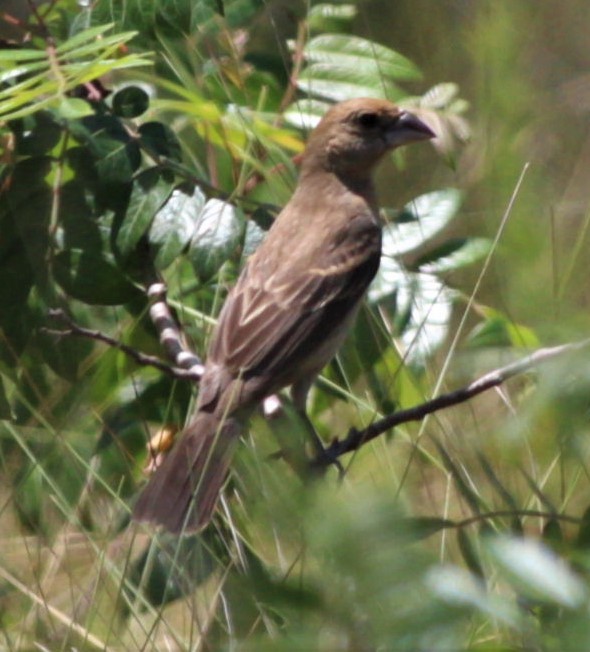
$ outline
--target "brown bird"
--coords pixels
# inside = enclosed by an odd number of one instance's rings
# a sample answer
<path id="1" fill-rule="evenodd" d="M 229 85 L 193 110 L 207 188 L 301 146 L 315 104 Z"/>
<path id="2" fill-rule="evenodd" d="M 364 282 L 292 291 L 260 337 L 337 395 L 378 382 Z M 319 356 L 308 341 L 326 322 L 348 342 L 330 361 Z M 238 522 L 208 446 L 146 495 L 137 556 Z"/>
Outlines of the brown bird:
<path id="1" fill-rule="evenodd" d="M 133 519 L 155 523 L 174 533 L 196 531 L 208 524 L 228 472 L 231 458 L 241 431 L 252 409 L 263 399 L 289 385 L 295 407 L 304 413 L 307 393 L 316 376 L 331 359 L 343 341 L 369 285 L 379 267 L 381 251 L 381 224 L 372 177 L 373 169 L 385 153 L 401 145 L 432 138 L 435 134 L 417 117 L 385 100 L 355 99 L 331 107 L 311 135 L 302 159 L 299 182 L 291 199 L 278 216 L 262 245 L 248 261 L 222 309 L 210 344 L 195 415 L 171 453 L 153 475 L 135 505 Z"/>

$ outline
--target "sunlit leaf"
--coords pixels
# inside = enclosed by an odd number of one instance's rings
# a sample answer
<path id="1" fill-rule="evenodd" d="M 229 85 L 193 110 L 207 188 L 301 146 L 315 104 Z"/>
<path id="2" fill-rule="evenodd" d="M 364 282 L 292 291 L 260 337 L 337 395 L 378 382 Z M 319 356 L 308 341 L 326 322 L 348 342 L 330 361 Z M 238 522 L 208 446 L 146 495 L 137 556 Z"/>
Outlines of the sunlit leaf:
<path id="1" fill-rule="evenodd" d="M 454 294 L 447 286 L 434 275 L 412 273 L 401 267 L 394 258 L 384 255 L 381 260 L 380 268 L 369 290 L 369 301 L 374 302 L 381 302 L 388 307 L 395 316 L 396 324 L 401 335 L 401 340 L 411 361 L 420 362 L 430 355 L 442 344 L 448 332 Z"/>
<path id="2" fill-rule="evenodd" d="M 434 274 L 452 271 L 472 264 L 484 258 L 490 251 L 492 244 L 490 240 L 483 238 L 457 238 L 448 240 L 419 258 L 413 263 L 412 267 L 421 271 Z"/>
<path id="3" fill-rule="evenodd" d="M 381 79 L 410 80 L 420 79 L 422 72 L 409 60 L 393 50 L 369 40 L 356 36 L 341 34 L 324 34 L 310 40 L 304 50 L 305 59 L 312 63 L 322 63 L 329 64 L 346 69 L 354 73 L 362 70 L 369 74 Z"/>
<path id="4" fill-rule="evenodd" d="M 318 124 L 322 117 L 329 108 L 330 104 L 326 102 L 308 98 L 299 100 L 291 104 L 285 112 L 284 117 L 288 122 L 301 129 L 312 129 Z"/>
<path id="5" fill-rule="evenodd" d="M 476 575 L 471 574 L 463 568 L 447 564 L 440 566 L 434 566 L 430 568 L 426 576 L 426 582 L 429 587 L 439 598 L 456 607 L 460 606 L 473 608 L 508 625 L 515 626 L 518 622 L 518 614 L 516 609 L 512 609 L 510 604 L 498 596 L 490 595 L 486 592 L 485 587 Z"/>
<path id="6" fill-rule="evenodd" d="M 390 256 L 395 256 L 407 253 L 419 246 L 443 229 L 456 215 L 461 203 L 462 198 L 461 191 L 451 188 L 422 195 L 413 200 L 405 206 L 397 222 L 386 225 L 383 235 L 383 254 Z"/>
<path id="7" fill-rule="evenodd" d="M 243 226 L 243 217 L 240 211 L 234 206 L 226 202 L 216 199 L 212 199 L 207 202 L 198 218 L 195 232 L 191 241 L 188 254 L 195 270 L 199 277 L 205 280 L 211 277 L 227 259 L 239 244 Z"/>
<path id="8" fill-rule="evenodd" d="M 149 241 L 155 252 L 155 264 L 159 269 L 163 269 L 170 265 L 185 248 L 193 236 L 199 222 L 199 217 L 205 204 L 206 198 L 197 186 L 191 194 L 181 189 L 175 189 L 167 201 L 157 213 L 152 223 L 149 233 Z"/>
<path id="9" fill-rule="evenodd" d="M 95 112 L 89 103 L 82 99 L 76 98 L 63 97 L 57 102 L 53 108 L 58 116 L 67 120 L 72 119 L 76 119 L 91 115 Z"/>
<path id="10" fill-rule="evenodd" d="M 352 21 L 357 14 L 357 9 L 355 5 L 351 4 L 341 4 L 321 3 L 311 7 L 308 13 L 307 21 L 308 27 L 311 31 L 334 32 L 339 32 L 343 31 L 351 25 Z"/>
<path id="11" fill-rule="evenodd" d="M 121 255 L 125 257 L 132 253 L 139 241 L 149 228 L 157 212 L 167 199 L 172 191 L 173 185 L 173 179 L 169 175 L 165 175 L 157 168 L 151 168 L 141 173 L 134 181 L 127 210 L 116 237 L 116 243 Z"/>
<path id="12" fill-rule="evenodd" d="M 297 81 L 298 88 L 308 94 L 325 98 L 335 101 L 341 101 L 358 97 L 386 98 L 392 100 L 399 99 L 402 95 L 401 90 L 380 76 L 377 68 L 371 69 L 360 67 L 352 70 L 346 66 L 335 63 L 314 63 L 307 67 L 299 76 Z"/>
<path id="13" fill-rule="evenodd" d="M 488 541 L 487 547 L 491 556 L 504 576 L 513 586 L 516 591 L 531 599 L 545 601 L 573 609 L 580 607 L 587 599 L 587 589 L 580 579 L 561 558 L 539 542 L 534 539 L 496 536 Z"/>

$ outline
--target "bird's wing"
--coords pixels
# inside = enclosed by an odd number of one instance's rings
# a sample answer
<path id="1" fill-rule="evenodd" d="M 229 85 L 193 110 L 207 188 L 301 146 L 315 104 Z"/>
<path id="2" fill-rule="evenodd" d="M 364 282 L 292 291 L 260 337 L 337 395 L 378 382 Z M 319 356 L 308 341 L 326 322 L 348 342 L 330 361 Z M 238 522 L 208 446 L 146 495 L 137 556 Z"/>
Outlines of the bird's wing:
<path id="1" fill-rule="evenodd" d="M 359 215 L 348 222 L 341 232 L 332 235 L 329 245 L 318 252 L 318 256 L 307 266 L 294 269 L 289 265 L 279 265 L 269 274 L 263 258 L 257 255 L 250 261 L 224 305 L 209 352 L 209 360 L 222 365 L 231 373 L 246 379 L 250 376 L 283 373 L 307 355 L 311 355 L 340 325 L 362 296 L 378 269 L 381 249 L 381 230 L 371 215 Z M 328 362 L 319 360 L 320 366 Z"/>

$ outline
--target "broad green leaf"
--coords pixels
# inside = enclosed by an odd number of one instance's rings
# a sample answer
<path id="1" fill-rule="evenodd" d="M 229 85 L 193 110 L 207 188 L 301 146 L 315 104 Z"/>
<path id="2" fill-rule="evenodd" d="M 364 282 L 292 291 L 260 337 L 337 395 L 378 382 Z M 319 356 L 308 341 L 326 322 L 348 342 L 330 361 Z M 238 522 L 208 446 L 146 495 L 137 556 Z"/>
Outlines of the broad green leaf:
<path id="1" fill-rule="evenodd" d="M 10 126 L 17 139 L 17 152 L 22 156 L 38 156 L 47 152 L 53 148 L 59 141 L 63 132 L 62 127 L 53 118 L 51 112 L 40 111 L 36 115 L 12 122 Z"/>
<path id="2" fill-rule="evenodd" d="M 139 129 L 142 144 L 157 155 L 177 161 L 181 160 L 181 146 L 174 132 L 166 125 L 160 122 L 153 122 L 143 123 Z"/>
<path id="3" fill-rule="evenodd" d="M 563 560 L 553 553 L 550 549 L 534 539 L 496 536 L 488 540 L 486 547 L 501 572 L 517 592 L 531 599 L 544 601 L 560 605 L 566 608 L 575 609 L 586 603 L 588 596 L 588 592 L 585 585 Z"/>
<path id="4" fill-rule="evenodd" d="M 117 233 L 116 242 L 119 252 L 124 257 L 129 256 L 135 249 L 140 240 L 148 230 L 156 214 L 171 194 L 173 187 L 173 178 L 154 167 L 144 171 L 134 180 L 130 198 L 126 213 Z"/>
<path id="5" fill-rule="evenodd" d="M 410 272 L 400 266 L 393 257 L 382 255 L 380 268 L 369 290 L 369 302 L 380 303 L 390 310 L 395 319 L 396 331 L 400 336 L 410 361 L 421 362 L 442 344 L 447 335 L 452 312 L 453 292 L 434 275 Z"/>
<path id="6" fill-rule="evenodd" d="M 396 259 L 388 255 L 382 255 L 379 269 L 369 288 L 369 300 L 372 304 L 393 296 L 397 293 L 399 287 L 407 283 L 407 278 L 410 273 L 398 263 Z"/>
<path id="7" fill-rule="evenodd" d="M 253 254 L 260 245 L 266 236 L 266 231 L 259 226 L 256 222 L 249 218 L 246 223 L 246 229 L 242 254 L 244 259 L 246 259 Z"/>
<path id="8" fill-rule="evenodd" d="M 357 7 L 353 4 L 342 4 L 322 3 L 311 7 L 308 13 L 307 23 L 308 27 L 311 31 L 322 32 L 341 32 L 351 25 L 352 21 L 357 14 Z"/>
<path id="9" fill-rule="evenodd" d="M 148 109 L 149 103 L 149 96 L 143 89 L 137 86 L 127 86 L 116 93 L 113 97 L 112 102 L 113 112 L 117 115 L 124 118 L 133 118 L 142 114 Z"/>
<path id="10" fill-rule="evenodd" d="M 130 182 L 141 163 L 141 154 L 138 145 L 129 135 L 118 118 L 107 115 L 92 115 L 70 123 L 69 127 L 72 134 L 79 142 L 85 144 L 96 161 L 96 169 L 100 183 L 105 184 L 124 184 Z"/>
<path id="11" fill-rule="evenodd" d="M 189 243 L 194 234 L 198 224 L 199 217 L 205 204 L 206 198 L 197 186 L 192 194 L 180 189 L 175 189 L 167 201 L 157 213 L 152 223 L 149 233 L 149 241 L 155 252 L 155 264 L 158 269 L 164 269 L 173 262 Z"/>
<path id="12" fill-rule="evenodd" d="M 284 118 L 290 123 L 301 129 L 306 129 L 310 130 L 316 127 L 323 116 L 330 107 L 329 103 L 313 99 L 301 99 L 291 104 L 284 114 Z"/>
<path id="13" fill-rule="evenodd" d="M 297 80 L 298 88 L 308 94 L 337 101 L 341 101 L 358 97 L 386 98 L 392 100 L 397 100 L 403 96 L 402 91 L 386 78 L 380 75 L 377 67 L 361 66 L 352 69 L 344 65 L 336 63 L 313 63 L 302 71 Z"/>
<path id="14" fill-rule="evenodd" d="M 564 542 L 564 536 L 559 519 L 551 516 L 547 521 L 543 527 L 542 534 L 542 539 L 547 545 L 556 549 Z"/>
<path id="15" fill-rule="evenodd" d="M 516 627 L 519 621 L 519 615 L 516 609 L 511 609 L 511 603 L 497 595 L 489 594 L 478 576 L 470 573 L 464 568 L 447 564 L 432 566 L 426 574 L 426 584 L 438 598 L 455 607 L 469 607 L 483 613 L 492 618 L 512 627 Z"/>
<path id="16" fill-rule="evenodd" d="M 383 234 L 383 255 L 396 256 L 407 253 L 418 247 L 445 227 L 455 216 L 460 206 L 462 197 L 460 191 L 451 188 L 422 195 L 407 204 L 403 210 L 398 222 L 386 225 Z"/>
<path id="17" fill-rule="evenodd" d="M 472 264 L 485 257 L 490 251 L 492 244 L 490 240 L 485 238 L 457 238 L 445 241 L 444 243 L 420 257 L 412 266 L 413 269 L 418 269 L 424 272 L 435 274 L 453 271 Z"/>
<path id="18" fill-rule="evenodd" d="M 84 100 L 79 98 L 61 97 L 57 102 L 50 105 L 58 116 L 66 120 L 76 119 L 88 116 L 94 114 L 94 110 L 90 104 Z"/>
<path id="19" fill-rule="evenodd" d="M 492 309 L 479 307 L 485 312 L 486 318 L 483 322 L 474 327 L 467 339 L 468 346 L 475 348 L 505 346 L 510 346 L 520 348 L 532 349 L 537 348 L 540 344 L 539 339 L 534 331 L 530 327 L 515 323 L 502 313 Z"/>
<path id="20" fill-rule="evenodd" d="M 411 61 L 391 49 L 364 38 L 342 34 L 324 34 L 310 40 L 303 51 L 307 62 L 328 64 L 348 70 L 353 74 L 362 71 L 380 80 L 416 80 L 421 78 L 421 72 Z"/>
<path id="21" fill-rule="evenodd" d="M 58 253 L 53 262 L 53 270 L 56 279 L 66 293 L 72 297 L 93 305 L 121 305 L 141 296 L 141 292 L 124 276 L 110 256 L 94 252 L 89 252 L 79 249 L 70 249 Z"/>
<path id="22" fill-rule="evenodd" d="M 207 202 L 198 218 L 195 232 L 190 245 L 188 255 L 198 276 L 204 280 L 211 278 L 228 258 L 239 244 L 243 226 L 243 217 L 239 210 L 229 203 L 216 199 L 212 199 Z"/>

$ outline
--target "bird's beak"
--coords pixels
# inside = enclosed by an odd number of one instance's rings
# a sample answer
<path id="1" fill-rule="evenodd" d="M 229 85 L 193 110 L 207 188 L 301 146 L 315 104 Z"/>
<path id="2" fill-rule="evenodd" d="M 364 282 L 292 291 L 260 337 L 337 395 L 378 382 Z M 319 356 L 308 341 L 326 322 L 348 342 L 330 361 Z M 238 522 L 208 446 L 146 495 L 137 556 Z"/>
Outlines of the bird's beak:
<path id="1" fill-rule="evenodd" d="M 403 110 L 386 134 L 387 143 L 391 147 L 396 147 L 418 141 L 434 138 L 437 135 L 425 123 L 413 114 Z"/>

